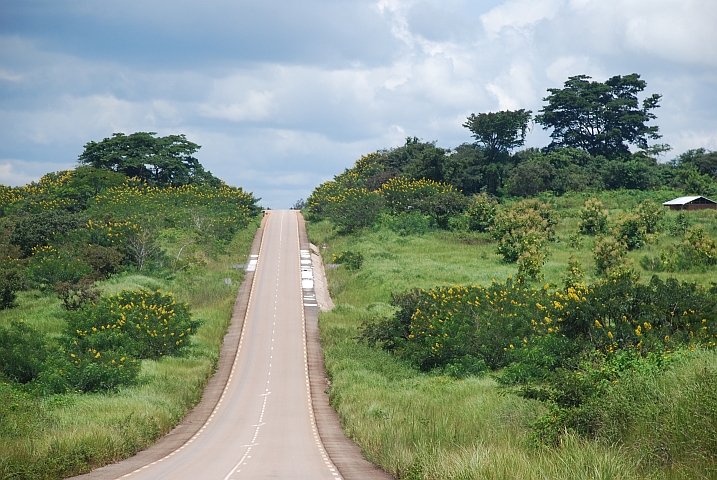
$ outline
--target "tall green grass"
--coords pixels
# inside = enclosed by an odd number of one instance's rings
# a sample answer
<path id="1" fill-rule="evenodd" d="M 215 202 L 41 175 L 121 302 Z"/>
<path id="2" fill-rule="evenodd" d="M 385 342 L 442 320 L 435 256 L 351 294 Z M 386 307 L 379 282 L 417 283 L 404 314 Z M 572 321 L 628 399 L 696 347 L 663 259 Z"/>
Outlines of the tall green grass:
<path id="1" fill-rule="evenodd" d="M 253 224 L 236 235 L 224 254 L 208 258 L 206 266 L 182 272 L 171 279 L 156 279 L 137 274 L 118 275 L 99 284 L 104 294 L 115 293 L 127 289 L 148 288 L 174 292 L 179 301 L 189 302 L 194 317 L 203 322 L 191 340 L 191 347 L 181 357 L 165 357 L 158 361 L 143 361 L 138 384 L 112 393 L 56 395 L 50 397 L 36 398 L 11 391 L 6 384 L 0 387 L 0 479 L 55 479 L 86 472 L 96 467 L 125 458 L 150 445 L 160 436 L 170 431 L 201 398 L 202 390 L 215 370 L 223 337 L 231 320 L 234 302 L 244 271 L 232 269 L 232 264 L 245 263 L 257 225 Z M 27 292 L 21 295 L 18 308 L 0 312 L 0 325 L 6 325 L 13 319 L 21 318 L 39 330 L 54 335 L 59 335 L 64 325 L 60 300 L 35 292 Z M 225 283 L 224 278 L 232 278 L 231 286 Z"/>
<path id="2" fill-rule="evenodd" d="M 632 401 L 630 412 L 605 419 L 606 434 L 597 441 L 566 435 L 558 447 L 537 447 L 531 439 L 531 424 L 547 411 L 544 404 L 515 396 L 499 388 L 490 377 L 457 379 L 421 372 L 387 352 L 358 343 L 357 338 L 362 323 L 392 314 L 391 293 L 449 283 L 489 283 L 517 273 L 516 265 L 503 263 L 495 251 L 496 245 L 487 234 L 435 231 L 422 235 L 402 236 L 384 229 L 369 228 L 350 236 L 339 236 L 329 222 L 308 223 L 309 237 L 314 244 L 327 243 L 323 261 L 331 263 L 333 255 L 348 250 L 361 253 L 365 259 L 360 270 L 328 269 L 329 287 L 337 307 L 333 311 L 320 314 L 321 337 L 330 381 L 330 398 L 346 432 L 362 449 L 366 458 L 400 479 L 553 479 L 712 478 L 709 440 L 685 445 L 686 438 L 714 428 L 717 404 L 708 379 L 717 366 L 717 355 L 706 352 L 664 376 L 635 379 L 632 388 L 620 386 L 608 400 L 620 406 Z M 572 254 L 582 262 L 588 282 L 596 277 L 592 256 L 593 238 L 583 237 L 583 248 L 571 249 L 567 237 L 577 230 L 578 213 L 587 197 L 576 195 L 549 199 L 562 215 L 544 270 L 544 283 L 559 284 Z M 661 202 L 674 197 L 673 192 L 658 191 L 641 194 L 611 192 L 600 197 L 612 216 L 637 205 L 644 196 Z M 644 280 L 653 275 L 639 267 L 639 258 L 646 254 L 654 255 L 678 240 L 663 234 L 642 250 L 629 253 Z M 703 223 L 713 237 L 717 237 L 717 220 L 714 211 L 689 212 L 691 224 Z M 707 283 L 714 278 L 714 270 L 699 270 L 671 275 L 683 280 Z M 677 212 L 667 212 L 665 222 L 672 222 Z M 662 458 L 653 454 L 662 448 L 668 450 Z M 673 401 L 654 401 L 675 394 Z M 653 419 L 652 423 L 644 422 L 643 414 Z"/>

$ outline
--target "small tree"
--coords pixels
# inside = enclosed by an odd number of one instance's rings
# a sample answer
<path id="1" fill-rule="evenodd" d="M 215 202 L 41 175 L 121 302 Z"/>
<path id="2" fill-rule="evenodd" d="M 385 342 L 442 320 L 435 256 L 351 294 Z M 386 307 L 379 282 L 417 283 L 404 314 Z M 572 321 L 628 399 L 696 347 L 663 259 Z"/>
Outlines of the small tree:
<path id="1" fill-rule="evenodd" d="M 651 200 L 647 199 L 640 203 L 636 209 L 635 212 L 638 216 L 645 227 L 647 234 L 653 234 L 658 232 L 660 223 L 664 215 L 664 207 Z"/>
<path id="2" fill-rule="evenodd" d="M 607 214 L 601 209 L 604 204 L 595 198 L 587 200 L 583 209 L 580 213 L 579 231 L 584 234 L 593 235 L 604 233 L 607 226 Z"/>
<path id="3" fill-rule="evenodd" d="M 595 244 L 593 251 L 593 257 L 595 261 L 598 274 L 604 274 L 610 270 L 624 264 L 626 259 L 627 247 L 623 242 L 612 237 L 596 237 Z"/>
<path id="4" fill-rule="evenodd" d="M 633 250 L 642 248 L 645 244 L 647 239 L 646 228 L 643 221 L 640 216 L 632 213 L 628 213 L 622 215 L 618 220 L 615 228 L 613 232 L 626 246 L 628 250 Z"/>
<path id="5" fill-rule="evenodd" d="M 0 310 L 10 308 L 14 306 L 17 296 L 17 292 L 24 288 L 25 281 L 25 277 L 22 269 L 18 262 L 9 259 L 0 263 Z"/>
<path id="6" fill-rule="evenodd" d="M 489 163 L 494 163 L 513 149 L 524 145 L 528 125 L 532 117 L 532 111 L 521 109 L 514 111 L 504 111 L 485 113 L 471 114 L 463 125 L 471 131 L 476 141 L 476 145 L 484 150 Z"/>
<path id="7" fill-rule="evenodd" d="M 534 246 L 543 251 L 547 248 L 547 242 L 553 234 L 553 228 L 557 221 L 554 214 L 549 205 L 535 200 L 525 200 L 515 204 L 510 208 L 502 211 L 496 216 L 491 230 L 493 238 L 499 241 L 497 251 L 502 256 L 506 262 L 516 262 L 523 252 Z"/>

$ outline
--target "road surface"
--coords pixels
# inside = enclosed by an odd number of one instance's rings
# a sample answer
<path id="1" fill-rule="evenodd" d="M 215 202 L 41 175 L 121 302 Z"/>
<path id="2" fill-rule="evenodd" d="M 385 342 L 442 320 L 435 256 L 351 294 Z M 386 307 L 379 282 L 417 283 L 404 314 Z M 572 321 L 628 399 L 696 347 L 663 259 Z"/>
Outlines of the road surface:
<path id="1" fill-rule="evenodd" d="M 256 264 L 256 272 L 238 349 L 226 387 L 217 405 L 208 420 L 191 440 L 169 455 L 122 477 L 134 480 L 155 479 L 201 479 L 214 480 L 267 479 L 337 479 L 342 477 L 328 456 L 318 434 L 312 405 L 308 370 L 300 256 L 298 213 L 293 211 L 272 211 L 266 221 L 261 249 Z"/>

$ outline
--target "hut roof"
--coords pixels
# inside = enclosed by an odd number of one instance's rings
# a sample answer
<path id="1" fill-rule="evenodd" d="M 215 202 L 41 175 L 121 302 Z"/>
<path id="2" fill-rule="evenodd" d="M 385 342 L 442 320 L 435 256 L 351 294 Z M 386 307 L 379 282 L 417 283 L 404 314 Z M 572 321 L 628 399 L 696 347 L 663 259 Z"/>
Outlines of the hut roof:
<path id="1" fill-rule="evenodd" d="M 662 203 L 666 206 L 676 205 L 699 204 L 717 204 L 716 202 L 706 197 L 702 196 L 687 196 L 683 197 L 679 197 L 669 201 Z"/>

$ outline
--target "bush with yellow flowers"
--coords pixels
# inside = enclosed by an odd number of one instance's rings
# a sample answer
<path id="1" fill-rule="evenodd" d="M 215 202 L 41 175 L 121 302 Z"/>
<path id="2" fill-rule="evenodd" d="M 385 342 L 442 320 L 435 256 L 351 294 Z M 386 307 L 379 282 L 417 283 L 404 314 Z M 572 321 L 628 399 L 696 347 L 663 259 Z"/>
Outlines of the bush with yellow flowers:
<path id="1" fill-rule="evenodd" d="M 67 337 L 72 339 L 71 344 L 76 346 L 79 351 L 113 351 L 123 348 L 128 356 L 139 359 L 150 359 L 175 354 L 186 347 L 188 338 L 193 334 L 199 324 L 192 318 L 187 304 L 177 302 L 172 294 L 142 289 L 141 290 L 125 291 L 115 295 L 104 296 L 95 304 L 86 305 L 75 312 L 67 312 Z"/>

